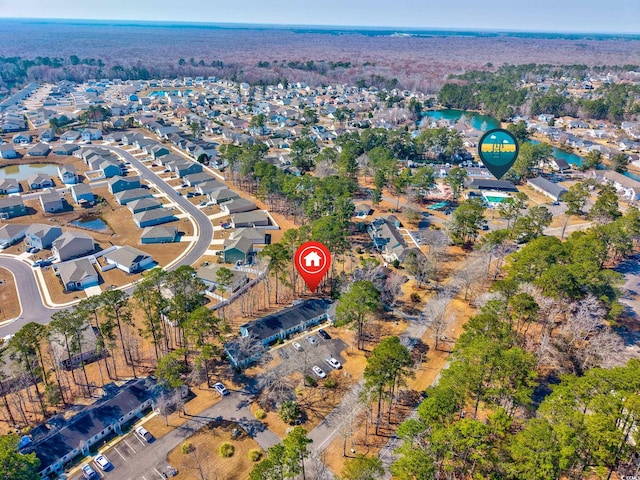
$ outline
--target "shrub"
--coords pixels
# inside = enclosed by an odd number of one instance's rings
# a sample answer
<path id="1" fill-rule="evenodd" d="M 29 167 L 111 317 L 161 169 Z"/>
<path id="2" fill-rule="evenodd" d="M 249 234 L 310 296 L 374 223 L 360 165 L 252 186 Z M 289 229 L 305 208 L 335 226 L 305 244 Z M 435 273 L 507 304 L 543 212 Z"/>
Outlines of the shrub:
<path id="1" fill-rule="evenodd" d="M 305 384 L 312 387 L 315 387 L 317 383 L 315 379 L 313 377 L 306 375 L 305 374 L 304 380 Z"/>
<path id="2" fill-rule="evenodd" d="M 285 401 L 280 408 L 280 415 L 283 421 L 289 424 L 293 424 L 299 419 L 301 415 L 301 411 L 300 407 L 297 402 L 293 401 Z"/>
<path id="3" fill-rule="evenodd" d="M 397 259 L 392 262 L 392 266 L 397 269 L 399 268 L 400 264 L 399 259 L 398 261 Z"/>
<path id="4" fill-rule="evenodd" d="M 249 451 L 248 456 L 251 462 L 259 462 L 262 457 L 262 453 L 260 450 L 254 449 Z"/>
<path id="5" fill-rule="evenodd" d="M 255 419 L 261 420 L 265 418 L 266 417 L 266 413 L 265 410 L 261 409 L 259 409 L 254 412 Z"/>
<path id="6" fill-rule="evenodd" d="M 421 302 L 421 298 L 419 294 L 415 292 L 410 295 L 410 300 L 414 303 L 419 303 Z"/>
<path id="7" fill-rule="evenodd" d="M 190 442 L 186 442 L 181 446 L 181 450 L 183 454 L 188 454 L 195 450 L 194 446 Z"/>
<path id="8" fill-rule="evenodd" d="M 235 448 L 231 443 L 225 442 L 219 446 L 219 453 L 221 457 L 226 458 L 232 457 L 233 456 L 235 451 Z"/>
<path id="9" fill-rule="evenodd" d="M 330 389 L 334 389 L 337 387 L 338 383 L 334 378 L 329 378 L 324 381 L 324 387 Z"/>

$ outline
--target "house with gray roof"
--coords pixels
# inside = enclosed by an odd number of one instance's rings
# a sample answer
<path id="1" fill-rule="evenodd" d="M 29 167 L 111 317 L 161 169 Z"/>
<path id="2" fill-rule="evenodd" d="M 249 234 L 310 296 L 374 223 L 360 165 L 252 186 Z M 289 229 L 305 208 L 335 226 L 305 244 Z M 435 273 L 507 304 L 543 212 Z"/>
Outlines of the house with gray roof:
<path id="1" fill-rule="evenodd" d="M 59 165 L 57 171 L 58 169 L 58 176 L 64 185 L 69 185 L 76 184 L 78 181 L 78 176 L 75 167 L 72 165 Z"/>
<path id="2" fill-rule="evenodd" d="M 216 273 L 223 267 L 220 265 L 214 264 L 198 268 L 196 275 L 200 278 L 207 287 L 208 291 L 224 288 L 226 292 L 235 292 L 248 282 L 248 276 L 243 272 L 235 270 L 231 270 L 232 274 L 229 285 L 224 286 L 219 283 L 219 278 Z"/>
<path id="3" fill-rule="evenodd" d="M 71 231 L 67 231 L 52 242 L 52 254 L 56 256 L 58 261 L 62 262 L 83 256 L 93 252 L 95 248 L 94 239 L 86 233 Z"/>
<path id="4" fill-rule="evenodd" d="M 6 143 L 8 144 L 1 144 L 0 147 L 0 157 L 4 159 L 11 159 L 18 158 L 18 154 L 14 147 L 10 144 Z"/>
<path id="5" fill-rule="evenodd" d="M 39 137 L 40 141 L 49 142 L 53 141 L 56 137 L 55 132 L 53 128 L 45 128 L 40 132 Z"/>
<path id="6" fill-rule="evenodd" d="M 266 227 L 270 226 L 270 221 L 268 216 L 265 212 L 260 210 L 246 212 L 234 214 L 231 217 L 231 224 L 232 228 L 239 228 L 246 227 L 250 228 L 261 227 Z"/>
<path id="7" fill-rule="evenodd" d="M 88 206 L 92 205 L 95 199 L 92 189 L 89 185 L 80 183 L 80 184 L 73 185 L 70 189 L 71 195 L 75 203 L 79 205 Z"/>
<path id="8" fill-rule="evenodd" d="M 99 170 L 102 177 L 105 178 L 111 178 L 122 175 L 123 171 L 122 166 L 119 162 L 110 158 L 105 159 L 101 156 L 98 166 L 97 170 Z"/>
<path id="9" fill-rule="evenodd" d="M 176 242 L 178 238 L 178 228 L 174 225 L 157 225 L 155 226 L 145 227 L 141 235 L 140 240 L 142 244 L 171 243 Z"/>
<path id="10" fill-rule="evenodd" d="M 555 201 L 559 201 L 566 192 L 567 194 L 567 189 L 542 177 L 535 177 L 527 180 L 527 184 L 537 191 L 545 195 Z"/>
<path id="11" fill-rule="evenodd" d="M 9 194 L 18 193 L 22 190 L 20 184 L 15 178 L 5 178 L 0 180 L 0 194 Z"/>
<path id="12" fill-rule="evenodd" d="M 225 188 L 226 186 L 225 184 L 219 181 L 215 180 L 208 180 L 197 184 L 195 188 L 196 192 L 202 195 L 206 195 L 215 190 L 221 188 Z"/>
<path id="13" fill-rule="evenodd" d="M 223 204 L 231 201 L 235 199 L 239 199 L 240 197 L 238 193 L 234 191 L 224 187 L 211 191 L 207 196 L 209 200 L 215 204 Z M 256 205 L 251 202 L 255 206 Z"/>
<path id="14" fill-rule="evenodd" d="M 115 198 L 120 205 L 126 205 L 130 202 L 141 199 L 148 198 L 153 198 L 153 195 L 149 189 L 143 188 L 135 188 L 133 189 L 120 191 L 114 195 Z"/>
<path id="15" fill-rule="evenodd" d="M 240 261 L 245 264 L 254 253 L 253 247 L 255 242 L 251 239 L 247 238 L 239 238 L 234 240 L 225 240 L 223 250 L 223 258 L 225 263 L 235 264 Z"/>
<path id="16" fill-rule="evenodd" d="M 42 157 L 47 156 L 50 150 L 50 146 L 42 143 L 38 143 L 27 150 L 27 155 L 30 156 L 37 156 Z"/>
<path id="17" fill-rule="evenodd" d="M 466 183 L 467 188 L 474 190 L 489 190 L 507 192 L 518 192 L 517 188 L 514 183 L 507 180 L 501 180 L 482 178 L 470 178 Z"/>
<path id="18" fill-rule="evenodd" d="M 152 197 L 145 197 L 135 200 L 131 200 L 126 203 L 128 209 L 134 214 L 145 211 L 155 209 L 162 208 L 162 204 L 156 198 Z M 120 193 L 125 193 L 124 191 Z"/>
<path id="19" fill-rule="evenodd" d="M 62 234 L 62 229 L 58 226 L 35 223 L 30 225 L 25 232 L 25 241 L 27 245 L 41 249 L 50 248 L 54 240 Z"/>
<path id="20" fill-rule="evenodd" d="M 15 224 L 4 224 L 0 229 L 0 247 L 5 248 L 9 246 L 22 240 L 25 236 L 25 232 L 28 227 L 27 225 Z"/>
<path id="21" fill-rule="evenodd" d="M 232 214 L 245 212 L 249 212 L 258 209 L 255 203 L 247 199 L 239 197 L 236 197 L 220 205 L 221 207 L 221 211 L 227 214 Z"/>
<path id="22" fill-rule="evenodd" d="M 7 219 L 25 215 L 28 213 L 22 199 L 16 196 L 8 196 L 6 197 L 0 198 L 0 219 Z"/>
<path id="23" fill-rule="evenodd" d="M 64 208 L 63 200 L 61 196 L 57 191 L 53 190 L 49 190 L 39 196 L 40 203 L 44 213 L 54 213 L 62 211 Z"/>
<path id="24" fill-rule="evenodd" d="M 79 145 L 75 144 L 60 144 L 62 145 L 58 145 L 54 146 L 52 150 L 54 154 L 62 156 L 67 156 L 71 155 L 80 148 Z"/>
<path id="25" fill-rule="evenodd" d="M 176 218 L 171 210 L 161 208 L 154 209 L 139 212 L 133 215 L 133 219 L 137 226 L 141 228 L 163 224 L 176 220 Z"/>
<path id="26" fill-rule="evenodd" d="M 86 257 L 68 261 L 55 265 L 54 270 L 59 277 L 64 287 L 65 291 L 70 291 L 81 290 L 99 283 L 99 278 L 98 274 L 90 260 Z"/>
<path id="27" fill-rule="evenodd" d="M 136 188 L 140 188 L 141 186 L 140 178 L 137 176 L 125 177 L 117 176 L 112 178 L 108 182 L 108 186 L 109 192 L 113 194 L 127 190 L 130 190 Z"/>
<path id="28" fill-rule="evenodd" d="M 631 201 L 635 202 L 640 200 L 640 182 L 639 182 L 617 172 L 607 170 L 601 173 L 594 171 L 593 175 L 600 178 L 604 181 L 612 184 L 621 195 Z"/>
<path id="29" fill-rule="evenodd" d="M 131 246 L 125 245 L 105 255 L 104 257 L 107 264 L 124 271 L 127 273 L 135 273 L 151 266 L 154 264 L 153 258 L 149 255 Z"/>
<path id="30" fill-rule="evenodd" d="M 398 230 L 388 219 L 382 218 L 378 218 L 372 222 L 368 228 L 369 233 L 373 241 L 374 246 L 382 255 L 386 262 L 392 262 L 396 260 L 401 261 L 405 256 L 405 251 L 409 249 L 407 244 Z"/>
<path id="31" fill-rule="evenodd" d="M 79 131 L 73 130 L 68 130 L 68 131 L 64 133 L 60 136 L 60 140 L 64 142 L 73 142 L 81 138 L 81 134 Z"/>
<path id="32" fill-rule="evenodd" d="M 27 179 L 27 182 L 31 190 L 34 190 L 47 188 L 51 188 L 55 187 L 55 183 L 49 175 L 41 173 L 31 174 Z"/>
<path id="33" fill-rule="evenodd" d="M 215 178 L 211 175 L 205 172 L 200 172 L 202 173 L 197 173 L 185 176 L 184 179 L 185 182 L 188 186 L 193 187 L 202 183 L 210 181 L 215 181 Z"/>
<path id="34" fill-rule="evenodd" d="M 230 234 L 229 239 L 234 240 L 242 238 L 248 238 L 254 241 L 255 244 L 264 244 L 268 243 L 266 238 L 270 235 L 265 234 L 265 231 L 260 229 L 243 227 L 236 229 Z"/>

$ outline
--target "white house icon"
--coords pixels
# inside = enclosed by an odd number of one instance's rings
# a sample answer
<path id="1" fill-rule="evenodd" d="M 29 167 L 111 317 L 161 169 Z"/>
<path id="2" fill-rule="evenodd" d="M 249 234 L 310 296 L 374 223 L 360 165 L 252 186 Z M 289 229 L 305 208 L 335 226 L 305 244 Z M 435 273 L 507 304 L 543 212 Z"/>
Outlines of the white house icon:
<path id="1" fill-rule="evenodd" d="M 322 259 L 322 257 L 318 255 L 319 254 L 315 251 L 311 251 L 311 252 L 304 256 L 304 260 L 306 268 L 307 267 L 320 267 L 320 263 Z"/>

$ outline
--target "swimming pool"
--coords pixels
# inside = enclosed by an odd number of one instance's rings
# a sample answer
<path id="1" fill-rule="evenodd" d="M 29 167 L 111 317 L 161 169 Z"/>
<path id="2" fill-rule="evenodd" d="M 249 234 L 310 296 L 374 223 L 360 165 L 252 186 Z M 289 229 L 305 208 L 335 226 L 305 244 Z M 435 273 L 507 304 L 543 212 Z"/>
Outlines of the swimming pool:
<path id="1" fill-rule="evenodd" d="M 484 192 L 482 194 L 483 199 L 488 203 L 493 205 L 501 203 L 512 198 L 509 194 L 496 191 L 490 191 Z"/>
<path id="2" fill-rule="evenodd" d="M 433 210 L 439 210 L 448 206 L 449 204 L 449 202 L 443 201 L 445 202 L 440 202 L 435 204 L 428 207 L 428 209 Z"/>

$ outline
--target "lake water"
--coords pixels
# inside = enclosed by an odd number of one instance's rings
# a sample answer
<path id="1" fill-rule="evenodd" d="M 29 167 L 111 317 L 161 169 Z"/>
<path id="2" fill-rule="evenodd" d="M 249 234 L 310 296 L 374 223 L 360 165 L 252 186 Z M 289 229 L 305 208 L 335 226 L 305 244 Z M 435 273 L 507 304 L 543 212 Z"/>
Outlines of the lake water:
<path id="1" fill-rule="evenodd" d="M 71 224 L 81 228 L 100 232 L 108 230 L 108 226 L 104 221 L 97 217 L 86 217 L 86 218 L 72 222 Z"/>
<path id="2" fill-rule="evenodd" d="M 457 121 L 464 116 L 472 127 L 478 130 L 485 131 L 496 128 L 500 128 L 500 122 L 493 117 L 479 114 L 476 112 L 453 109 L 444 109 L 442 110 L 430 110 L 423 113 L 424 120 L 421 121 L 421 123 L 426 120 L 430 121 L 435 120 L 447 120 L 453 122 Z"/>
<path id="3" fill-rule="evenodd" d="M 31 175 L 40 173 L 48 175 L 52 177 L 57 177 L 57 164 L 20 164 L 18 165 L 9 165 L 0 168 L 0 179 L 11 178 L 21 181 L 25 180 Z"/>
<path id="4" fill-rule="evenodd" d="M 556 158 L 563 159 L 568 163 L 579 167 L 582 163 L 582 157 L 573 153 L 567 152 L 557 148 L 558 147 L 553 147 L 552 155 Z M 539 144 L 540 142 L 536 140 L 531 140 L 531 144 Z"/>

